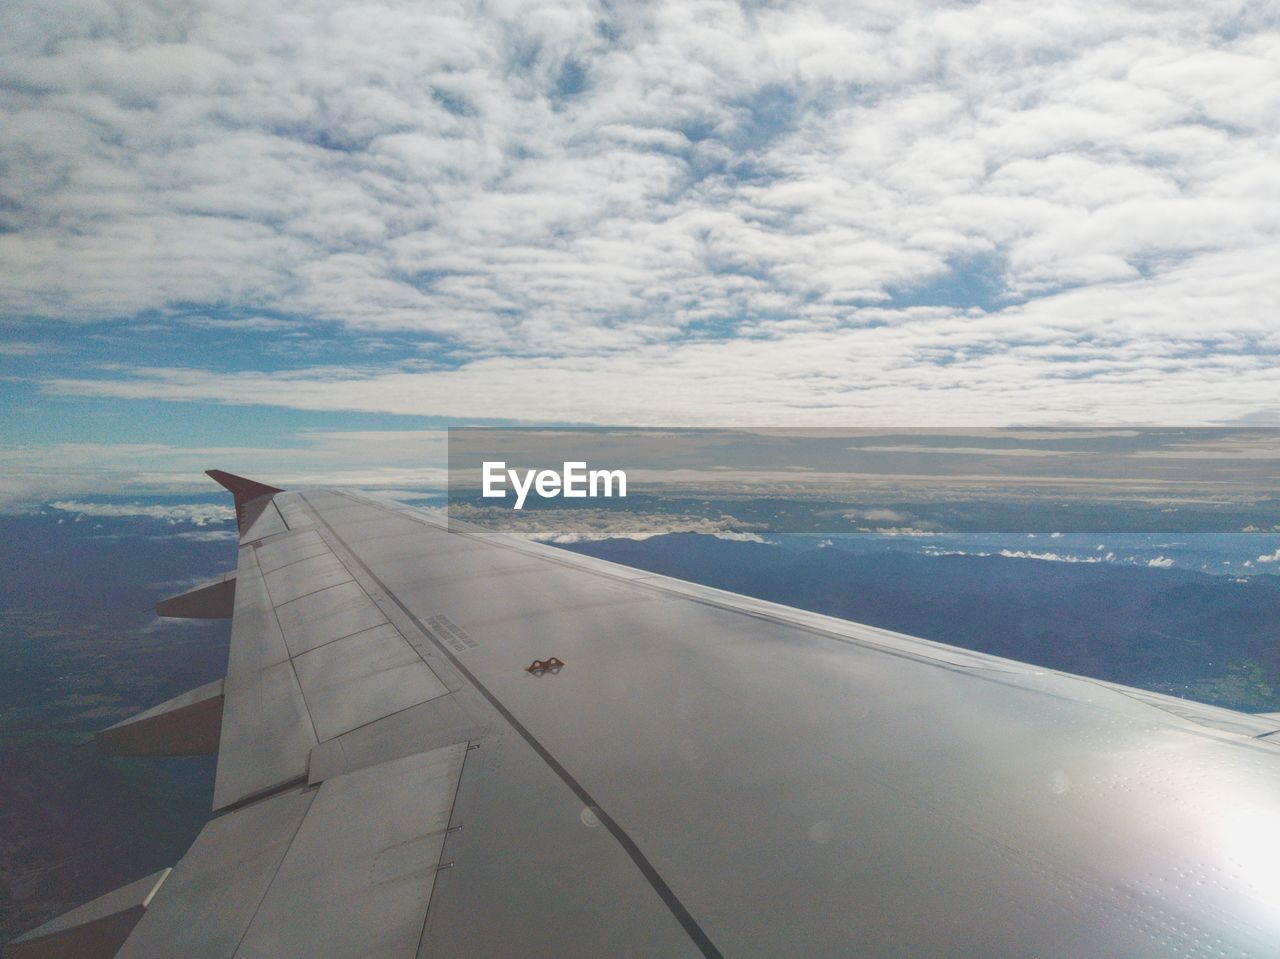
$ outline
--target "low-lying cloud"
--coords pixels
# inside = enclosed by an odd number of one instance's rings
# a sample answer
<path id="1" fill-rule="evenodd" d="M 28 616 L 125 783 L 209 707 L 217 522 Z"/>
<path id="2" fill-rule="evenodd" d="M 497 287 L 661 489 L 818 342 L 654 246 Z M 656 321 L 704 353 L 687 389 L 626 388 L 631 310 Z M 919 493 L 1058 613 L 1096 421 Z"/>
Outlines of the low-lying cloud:
<path id="1" fill-rule="evenodd" d="M 634 513 L 602 509 L 544 509 L 520 512 L 480 508 L 459 504 L 450 507 L 449 514 L 451 518 L 494 527 L 508 534 L 535 541 L 564 544 L 620 538 L 638 540 L 676 533 L 695 533 L 733 541 L 763 543 L 768 541 L 756 530 L 765 530 L 765 525 L 745 522 L 728 515 L 713 518 L 671 513 Z"/>
<path id="2" fill-rule="evenodd" d="M 121 518 L 143 517 L 173 523 L 188 523 L 197 526 L 235 521 L 235 510 L 229 506 L 201 503 L 155 504 L 97 503 L 68 500 L 60 500 L 47 504 L 53 509 L 78 516 Z M 220 531 L 209 531 L 209 536 L 220 538 Z M 204 534 L 191 534 L 198 538 Z"/>

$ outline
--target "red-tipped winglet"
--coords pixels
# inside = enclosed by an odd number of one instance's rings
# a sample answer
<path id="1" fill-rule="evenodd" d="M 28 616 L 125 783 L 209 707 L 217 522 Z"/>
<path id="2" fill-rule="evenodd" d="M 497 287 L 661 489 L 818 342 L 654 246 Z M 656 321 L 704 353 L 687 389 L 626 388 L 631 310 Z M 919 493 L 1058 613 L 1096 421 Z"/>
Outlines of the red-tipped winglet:
<path id="1" fill-rule="evenodd" d="M 238 526 L 242 534 L 256 516 L 246 516 L 245 505 L 264 496 L 284 492 L 284 490 L 216 469 L 206 471 L 207 475 L 233 494 L 236 509 Z"/>

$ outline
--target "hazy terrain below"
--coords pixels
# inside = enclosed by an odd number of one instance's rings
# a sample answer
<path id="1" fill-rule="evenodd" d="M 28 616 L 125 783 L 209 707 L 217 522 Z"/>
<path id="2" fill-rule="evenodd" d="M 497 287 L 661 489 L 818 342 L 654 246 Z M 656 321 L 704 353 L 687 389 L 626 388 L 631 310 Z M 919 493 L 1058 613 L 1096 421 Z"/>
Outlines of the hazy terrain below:
<path id="1" fill-rule="evenodd" d="M 234 565 L 235 534 L 225 523 L 210 528 L 141 518 L 83 518 L 52 514 L 41 516 L 0 516 L 0 839 L 0 941 L 100 893 L 177 861 L 210 815 L 214 758 L 113 760 L 98 756 L 91 740 L 92 732 L 224 674 L 229 630 L 225 622 L 194 624 L 160 620 L 150 611 L 156 599 L 179 592 Z"/>

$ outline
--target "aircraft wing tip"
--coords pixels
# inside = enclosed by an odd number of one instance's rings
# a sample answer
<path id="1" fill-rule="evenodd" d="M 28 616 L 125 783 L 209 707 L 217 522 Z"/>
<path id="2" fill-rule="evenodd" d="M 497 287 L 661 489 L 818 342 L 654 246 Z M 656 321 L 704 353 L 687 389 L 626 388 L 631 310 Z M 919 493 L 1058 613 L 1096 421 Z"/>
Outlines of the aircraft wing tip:
<path id="1" fill-rule="evenodd" d="M 205 471 L 208 476 L 232 493 L 238 505 L 261 496 L 284 492 L 281 488 L 272 486 L 218 469 L 210 469 Z"/>

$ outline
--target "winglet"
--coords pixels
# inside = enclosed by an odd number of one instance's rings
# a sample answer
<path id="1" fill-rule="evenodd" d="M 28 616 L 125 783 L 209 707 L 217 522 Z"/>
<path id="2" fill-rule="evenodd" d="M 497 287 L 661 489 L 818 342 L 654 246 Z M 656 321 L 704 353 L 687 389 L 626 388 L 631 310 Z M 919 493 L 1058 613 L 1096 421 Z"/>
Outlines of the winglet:
<path id="1" fill-rule="evenodd" d="M 243 533 L 251 521 L 246 515 L 244 506 L 254 500 L 285 491 L 279 488 L 271 486 L 220 470 L 213 469 L 205 471 L 207 475 L 233 494 L 240 531 Z"/>
<path id="2" fill-rule="evenodd" d="M 232 493 L 237 507 L 261 496 L 284 492 L 284 490 L 261 483 L 217 469 L 210 469 L 206 474 Z"/>

